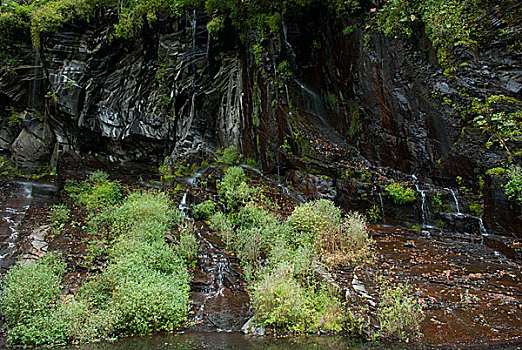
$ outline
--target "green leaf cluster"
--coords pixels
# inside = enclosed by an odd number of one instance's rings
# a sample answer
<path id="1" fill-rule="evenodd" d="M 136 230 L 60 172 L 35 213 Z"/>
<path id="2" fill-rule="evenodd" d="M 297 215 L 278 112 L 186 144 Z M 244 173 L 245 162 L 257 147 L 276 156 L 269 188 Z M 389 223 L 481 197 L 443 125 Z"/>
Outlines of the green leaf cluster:
<path id="1" fill-rule="evenodd" d="M 107 229 L 114 238 L 110 246 L 109 262 L 107 268 L 95 278 L 85 283 L 77 295 L 61 296 L 61 280 L 65 267 L 62 260 L 51 254 L 29 264 L 19 264 L 9 271 L 1 298 L 2 310 L 7 319 L 9 343 L 24 345 L 63 344 L 71 342 L 86 342 L 120 334 L 141 335 L 159 331 L 172 331 L 186 320 L 189 309 L 190 278 L 187 268 L 197 253 L 198 244 L 190 225 L 181 225 L 182 214 L 172 207 L 169 197 L 162 193 L 131 193 L 119 206 L 106 206 L 98 216 L 97 227 Z M 180 231 L 177 243 L 173 246 L 166 243 L 166 234 L 176 228 Z M 107 177 L 101 173 L 97 173 L 89 179 L 95 183 L 106 181 Z"/>
<path id="2" fill-rule="evenodd" d="M 375 13 L 374 23 L 384 34 L 410 38 L 419 29 L 424 28 L 426 35 L 437 49 L 440 64 L 446 65 L 448 51 L 451 47 L 462 44 L 472 47 L 476 46 L 482 31 L 480 19 L 484 13 L 480 0 L 428 0 L 424 1 L 414 0 L 387 0 L 384 7 Z"/>
<path id="3" fill-rule="evenodd" d="M 397 182 L 392 182 L 384 188 L 393 199 L 396 204 L 405 204 L 413 202 L 416 200 L 415 193 L 413 189 L 402 184 Z"/>
<path id="4" fill-rule="evenodd" d="M 68 180 L 65 186 L 65 189 L 78 205 L 84 206 L 88 211 L 93 212 L 105 207 L 114 205 L 120 202 L 122 198 L 122 195 L 120 185 L 117 181 L 109 181 L 108 174 L 100 170 L 98 170 L 89 176 L 87 180 L 79 183 L 74 181 Z"/>

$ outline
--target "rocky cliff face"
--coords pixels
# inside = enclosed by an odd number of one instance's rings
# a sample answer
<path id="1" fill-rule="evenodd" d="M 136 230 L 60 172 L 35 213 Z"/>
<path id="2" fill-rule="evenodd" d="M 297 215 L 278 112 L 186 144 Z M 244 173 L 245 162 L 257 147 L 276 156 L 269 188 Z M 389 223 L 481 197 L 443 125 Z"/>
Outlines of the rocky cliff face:
<path id="1" fill-rule="evenodd" d="M 19 167 L 31 171 L 64 152 L 75 154 L 97 153 L 112 161 L 174 162 L 181 158 L 192 159 L 210 157 L 217 148 L 236 145 L 247 155 L 256 159 L 265 171 L 282 174 L 312 198 L 331 197 L 348 208 L 368 209 L 377 204 L 387 217 L 394 210 L 384 210 L 381 192 L 384 179 L 393 177 L 425 189 L 456 186 L 459 177 L 472 192 L 479 193 L 478 175 L 504 159 L 500 153 L 484 149 L 483 135 L 467 128 L 455 106 L 444 104 L 445 98 L 460 101 L 462 92 L 478 97 L 486 93 L 501 93 L 521 99 L 522 67 L 519 52 L 504 52 L 499 43 L 492 43 L 488 49 L 473 56 L 463 50 L 461 59 L 466 62 L 453 78 L 447 78 L 433 58 L 433 50 L 424 38 L 408 43 L 357 30 L 347 35 L 342 33 L 343 26 L 334 22 L 324 8 L 311 8 L 294 16 L 286 16 L 280 38 L 258 40 L 253 36 L 241 42 L 233 28 L 227 28 L 214 39 L 208 34 L 205 14 L 193 12 L 177 19 L 161 20 L 145 28 L 132 40 L 115 39 L 111 34 L 116 15 L 110 12 L 99 14 L 91 23 L 67 24 L 60 33 L 46 36 L 37 52 L 26 45 L 17 62 L 0 73 L 0 101 L 5 115 L 12 105 L 25 121 L 21 126 L 1 129 L 0 150 L 11 155 Z M 507 200 L 498 186 L 491 185 L 483 191 L 492 193 L 484 197 L 489 230 L 521 232 L 520 207 Z M 393 215 L 402 221 L 420 222 L 424 214 L 424 195 L 418 192 L 419 202 Z M 507 206 L 514 210 L 509 227 L 503 226 L 501 209 Z M 260 49 L 256 57 L 254 47 Z"/>

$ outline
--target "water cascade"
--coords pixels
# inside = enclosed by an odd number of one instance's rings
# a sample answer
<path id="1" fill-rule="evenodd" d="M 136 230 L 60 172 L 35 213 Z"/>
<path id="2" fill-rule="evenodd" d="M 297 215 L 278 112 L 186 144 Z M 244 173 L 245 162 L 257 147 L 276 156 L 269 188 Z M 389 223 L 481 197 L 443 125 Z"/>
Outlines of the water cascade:
<path id="1" fill-rule="evenodd" d="M 15 184 L 16 188 L 8 200 L 0 205 L 0 213 L 1 217 L 0 226 L 0 269 L 6 269 L 12 262 L 11 260 L 16 250 L 16 246 L 19 236 L 20 225 L 24 217 L 32 202 L 32 183 L 28 182 L 17 182 Z"/>
<path id="2" fill-rule="evenodd" d="M 32 78 L 30 90 L 30 94 L 28 104 L 28 108 L 34 110 L 38 109 L 37 103 L 38 97 L 40 93 L 40 71 L 41 65 L 39 48 L 35 48 L 33 56 L 33 65 Z"/>
<path id="3" fill-rule="evenodd" d="M 447 188 L 445 189 L 451 193 L 454 200 L 454 201 L 456 208 L 456 214 L 459 215 L 461 214 L 459 204 L 458 199 L 454 190 L 450 188 Z"/>
<path id="4" fill-rule="evenodd" d="M 246 292 L 245 283 L 242 279 L 239 267 L 232 257 L 227 254 L 220 239 L 210 231 L 202 224 L 197 230 L 197 236 L 200 242 L 200 246 L 192 286 L 192 297 L 195 310 L 194 318 L 195 324 L 193 328 L 197 330 L 238 331 L 251 315 L 248 306 L 248 296 Z"/>
<path id="5" fill-rule="evenodd" d="M 421 198 L 421 209 L 422 221 L 423 227 L 426 227 L 429 223 L 429 212 L 428 208 L 426 204 L 426 195 L 424 190 L 421 190 L 417 184 L 415 184 L 415 188 L 418 193 L 420 194 Z"/>

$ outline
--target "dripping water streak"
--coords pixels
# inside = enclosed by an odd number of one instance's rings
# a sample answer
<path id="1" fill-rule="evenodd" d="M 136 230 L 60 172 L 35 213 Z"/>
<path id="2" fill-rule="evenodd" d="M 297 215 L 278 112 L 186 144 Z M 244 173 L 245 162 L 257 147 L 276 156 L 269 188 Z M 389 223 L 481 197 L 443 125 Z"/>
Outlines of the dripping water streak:
<path id="1" fill-rule="evenodd" d="M 457 214 L 461 214 L 459 204 L 455 191 L 452 189 L 446 188 L 446 190 L 447 190 L 451 193 L 455 203 Z"/>
<path id="2" fill-rule="evenodd" d="M 378 192 L 378 195 L 380 204 L 381 216 L 383 219 L 383 221 L 385 216 L 384 212 L 384 208 L 382 196 L 380 192 Z"/>
<path id="3" fill-rule="evenodd" d="M 422 222 L 423 226 L 426 226 L 428 223 L 429 218 L 426 204 L 426 198 L 425 191 L 420 189 L 417 184 L 415 184 L 415 188 L 417 192 L 421 195 L 421 208 Z"/>
<path id="4" fill-rule="evenodd" d="M 187 204 L 187 200 L 188 190 L 186 190 L 180 202 L 178 207 L 181 212 L 186 216 L 188 215 L 188 210 L 189 208 Z"/>
<path id="5" fill-rule="evenodd" d="M 33 184 L 29 182 L 17 182 L 16 184 L 18 187 L 0 207 L 0 268 L 5 269 L 9 264 L 9 259 L 14 255 L 19 234 L 20 225 L 24 217 L 32 202 L 32 194 Z"/>
<path id="6" fill-rule="evenodd" d="M 28 105 L 29 109 L 36 110 L 37 108 L 37 98 L 40 87 L 39 71 L 40 67 L 40 53 L 37 47 L 34 52 L 33 63 L 33 70 L 30 95 Z"/>
<path id="7" fill-rule="evenodd" d="M 302 90 L 309 98 L 308 100 L 310 104 L 309 108 L 311 108 L 315 115 L 319 117 L 324 126 L 328 126 L 329 125 L 324 118 L 325 118 L 326 112 L 323 104 L 319 95 L 307 87 L 297 79 L 293 79 Z"/>

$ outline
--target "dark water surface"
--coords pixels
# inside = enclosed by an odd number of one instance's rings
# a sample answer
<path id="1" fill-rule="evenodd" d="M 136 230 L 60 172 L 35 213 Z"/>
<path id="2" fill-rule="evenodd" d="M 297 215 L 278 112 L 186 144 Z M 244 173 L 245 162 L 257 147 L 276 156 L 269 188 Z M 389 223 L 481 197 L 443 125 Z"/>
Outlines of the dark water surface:
<path id="1" fill-rule="evenodd" d="M 98 350 L 132 350 L 178 349 L 182 350 L 203 349 L 220 349 L 224 350 L 241 349 L 294 349 L 298 350 L 303 349 L 369 349 L 368 344 L 355 343 L 342 336 L 325 336 L 321 337 L 317 336 L 273 339 L 265 338 L 257 338 L 244 335 L 238 332 L 190 332 L 181 334 L 162 334 L 153 336 L 122 339 L 114 342 L 106 342 L 73 347 L 68 347 L 63 350 L 85 350 L 89 349 Z"/>
<path id="2" fill-rule="evenodd" d="M 269 338 L 257 338 L 244 335 L 238 332 L 190 332 L 179 334 L 163 334 L 145 337 L 126 338 L 112 342 L 103 342 L 78 346 L 71 346 L 58 349 L 69 350 L 164 350 L 170 349 L 183 350 L 209 349 L 224 350 L 249 349 L 256 350 L 304 350 L 311 349 L 318 350 L 339 349 L 356 350 L 413 349 L 484 349 L 509 350 L 522 348 L 522 343 L 468 347 L 464 346 L 434 347 L 423 344 L 405 344 L 383 343 L 379 344 L 367 342 L 363 343 L 354 341 L 342 336 L 305 336 L 275 339 Z"/>

